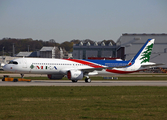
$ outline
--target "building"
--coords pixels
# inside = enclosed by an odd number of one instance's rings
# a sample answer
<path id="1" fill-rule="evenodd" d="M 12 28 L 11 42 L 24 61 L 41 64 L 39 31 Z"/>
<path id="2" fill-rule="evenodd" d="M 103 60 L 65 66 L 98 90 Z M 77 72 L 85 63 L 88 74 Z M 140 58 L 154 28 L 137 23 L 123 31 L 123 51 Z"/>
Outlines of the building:
<path id="1" fill-rule="evenodd" d="M 92 43 L 88 42 L 85 43 L 81 42 L 80 43 L 73 46 L 73 58 L 76 59 L 87 59 L 90 57 L 101 58 L 105 57 L 110 58 L 120 58 L 124 60 L 128 60 L 132 59 L 139 50 L 145 43 L 148 39 L 153 38 L 155 39 L 155 43 L 153 47 L 152 53 L 150 59 L 151 62 L 159 63 L 163 63 L 166 65 L 163 65 L 160 67 L 167 68 L 167 34 L 164 33 L 160 34 L 154 34 L 156 33 L 150 34 L 145 34 L 147 33 L 139 34 L 130 34 L 124 33 L 126 34 L 122 34 L 122 36 L 117 40 L 116 45 L 110 42 L 111 43 L 106 44 L 103 42 L 98 43 L 96 42 Z"/>
<path id="2" fill-rule="evenodd" d="M 39 50 L 40 54 L 40 57 L 43 58 L 64 58 L 68 57 L 68 54 L 65 49 L 60 48 L 56 47 L 42 47 L 40 51 Z"/>
<path id="3" fill-rule="evenodd" d="M 73 47 L 73 58 L 76 59 L 88 59 L 88 57 L 116 57 L 116 49 L 115 42 L 113 45 L 113 42 L 108 42 L 110 43 L 106 44 L 103 42 L 98 43 L 98 42 L 91 43 L 89 42 L 85 42 L 87 43 L 80 42 L 79 44 L 75 44 Z"/>
<path id="4" fill-rule="evenodd" d="M 58 47 L 42 47 L 40 51 L 40 57 L 43 58 L 60 58 L 60 51 Z"/>
<path id="5" fill-rule="evenodd" d="M 36 52 L 19 52 L 17 55 L 16 53 L 16 57 L 39 57 L 39 51 L 34 51 Z"/>
<path id="6" fill-rule="evenodd" d="M 117 57 L 118 57 L 125 60 L 129 60 L 133 58 L 134 56 L 139 50 L 148 39 L 153 38 L 155 39 L 155 43 L 153 47 L 152 53 L 150 59 L 151 62 L 159 63 L 163 63 L 166 64 L 161 67 L 167 67 L 167 34 L 144 34 L 146 33 L 140 34 L 130 34 L 124 33 L 126 34 L 122 34 L 122 35 L 118 40 L 116 43 L 117 47 Z"/>

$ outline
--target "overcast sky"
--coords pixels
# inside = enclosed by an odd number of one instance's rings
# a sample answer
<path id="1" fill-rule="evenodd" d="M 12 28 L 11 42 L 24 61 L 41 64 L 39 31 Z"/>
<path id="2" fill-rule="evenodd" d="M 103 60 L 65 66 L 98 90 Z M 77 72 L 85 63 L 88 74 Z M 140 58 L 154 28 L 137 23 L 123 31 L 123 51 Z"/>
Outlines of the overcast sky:
<path id="1" fill-rule="evenodd" d="M 56 42 L 61 43 L 65 41 L 69 41 L 75 39 L 81 39 L 79 40 L 90 39 L 96 41 L 107 40 L 111 39 L 115 41 L 124 33 L 167 33 L 167 0 L 0 0 L 0 39 L 5 37 L 12 38 L 28 38 L 46 40 L 55 39 Z"/>

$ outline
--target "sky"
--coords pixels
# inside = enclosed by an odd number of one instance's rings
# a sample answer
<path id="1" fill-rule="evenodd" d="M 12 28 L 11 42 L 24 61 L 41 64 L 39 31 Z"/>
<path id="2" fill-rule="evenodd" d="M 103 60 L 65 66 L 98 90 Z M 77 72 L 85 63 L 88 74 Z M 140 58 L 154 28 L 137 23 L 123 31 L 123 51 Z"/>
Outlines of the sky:
<path id="1" fill-rule="evenodd" d="M 69 41 L 75 39 L 83 40 L 90 39 L 94 41 L 111 40 L 117 41 L 120 36 L 124 33 L 167 33 L 167 0 L 0 0 L 0 39 L 5 38 L 31 38 L 35 40 L 42 40 L 47 41 L 53 38 L 56 42 L 61 43 L 65 41 Z"/>

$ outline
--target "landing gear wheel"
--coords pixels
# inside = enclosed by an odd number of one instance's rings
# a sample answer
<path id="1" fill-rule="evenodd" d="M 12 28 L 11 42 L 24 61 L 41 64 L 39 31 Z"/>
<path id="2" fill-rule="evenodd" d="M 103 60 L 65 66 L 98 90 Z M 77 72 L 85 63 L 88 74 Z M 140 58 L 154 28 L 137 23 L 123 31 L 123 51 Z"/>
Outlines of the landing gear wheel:
<path id="1" fill-rule="evenodd" d="M 85 82 L 88 83 L 92 82 L 91 81 L 91 79 L 89 78 L 85 78 Z"/>
<path id="2" fill-rule="evenodd" d="M 76 80 L 72 80 L 73 83 L 76 83 L 78 81 Z"/>
<path id="3" fill-rule="evenodd" d="M 88 77 L 88 83 L 92 82 L 91 81 L 90 77 L 89 79 Z"/>
<path id="4" fill-rule="evenodd" d="M 19 79 L 14 79 L 13 82 L 17 82 L 18 80 Z"/>
<path id="5" fill-rule="evenodd" d="M 25 77 L 23 76 L 25 75 L 21 73 L 20 76 L 21 74 L 21 78 Z"/>

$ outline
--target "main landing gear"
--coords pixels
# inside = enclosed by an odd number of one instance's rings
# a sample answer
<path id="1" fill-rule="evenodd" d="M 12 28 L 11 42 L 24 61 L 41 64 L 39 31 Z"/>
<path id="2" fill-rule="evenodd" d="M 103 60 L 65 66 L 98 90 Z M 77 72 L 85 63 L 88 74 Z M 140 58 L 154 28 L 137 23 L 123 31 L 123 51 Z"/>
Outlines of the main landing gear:
<path id="1" fill-rule="evenodd" d="M 91 81 L 92 80 L 88 77 L 90 76 L 86 76 L 85 81 L 86 83 L 90 83 Z"/>
<path id="2" fill-rule="evenodd" d="M 88 77 L 90 76 L 86 76 L 85 81 L 86 83 L 90 83 L 91 81 L 92 80 Z M 75 83 L 79 80 L 72 80 L 73 83 Z"/>
<path id="3" fill-rule="evenodd" d="M 73 83 L 75 83 L 79 80 L 72 80 Z"/>

